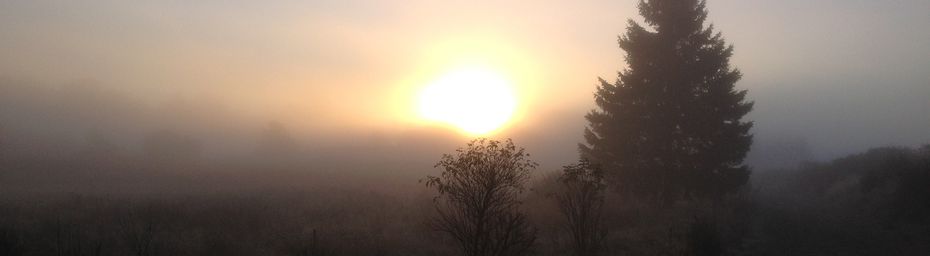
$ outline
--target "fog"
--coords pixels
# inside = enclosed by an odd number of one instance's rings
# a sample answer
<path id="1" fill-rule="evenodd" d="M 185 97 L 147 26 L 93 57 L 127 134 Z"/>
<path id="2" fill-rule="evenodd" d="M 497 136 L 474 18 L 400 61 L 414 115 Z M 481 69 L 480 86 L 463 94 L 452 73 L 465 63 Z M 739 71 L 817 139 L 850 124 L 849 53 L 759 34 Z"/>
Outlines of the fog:
<path id="1" fill-rule="evenodd" d="M 329 1 L 12 1 L 0 1 L 0 255 L 29 247 L 37 255 L 89 255 L 82 250 L 105 248 L 110 255 L 193 255 L 212 253 L 227 255 L 389 255 L 452 255 L 448 240 L 437 241 L 422 223 L 437 198 L 422 180 L 437 173 L 442 154 L 452 154 L 476 137 L 510 138 L 539 164 L 522 198 L 546 255 L 569 255 L 553 199 L 561 167 L 575 163 L 599 77 L 612 82 L 628 65 L 616 41 L 632 20 L 643 24 L 635 1 L 387 1 L 373 0 Z M 829 251 L 901 255 L 930 251 L 922 242 L 930 233 L 920 199 L 925 201 L 930 137 L 930 0 L 801 0 L 709 0 L 709 21 L 736 50 L 729 63 L 744 75 L 736 85 L 756 105 L 744 119 L 754 121 L 752 147 L 744 162 L 753 167 L 749 185 L 734 196 L 713 204 L 686 202 L 661 211 L 607 195 L 605 227 L 613 228 L 606 251 L 645 255 L 704 238 L 702 224 L 721 226 L 710 234 L 725 248 L 752 248 L 775 255 L 791 255 L 783 248 L 799 248 L 814 255 Z M 477 136 L 417 116 L 416 95 L 427 84 L 463 63 L 480 62 L 508 77 L 519 100 L 512 120 L 493 133 Z M 164 238 L 150 248 L 132 243 L 146 236 Z"/>

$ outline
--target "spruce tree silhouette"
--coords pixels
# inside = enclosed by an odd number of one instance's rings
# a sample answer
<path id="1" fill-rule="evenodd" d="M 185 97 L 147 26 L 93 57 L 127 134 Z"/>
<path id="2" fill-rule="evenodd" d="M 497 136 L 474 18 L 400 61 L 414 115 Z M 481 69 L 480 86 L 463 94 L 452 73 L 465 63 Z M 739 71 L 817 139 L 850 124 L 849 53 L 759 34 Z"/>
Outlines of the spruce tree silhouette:
<path id="1" fill-rule="evenodd" d="M 621 71 L 615 84 L 600 79 L 595 95 L 596 108 L 585 116 L 589 122 L 584 135 L 586 143 L 579 145 L 581 156 L 605 168 L 608 177 L 622 195 L 633 196 L 657 202 L 668 202 L 685 198 L 717 198 L 742 186 L 748 178 L 750 169 L 742 163 L 752 141 L 750 130 L 752 123 L 740 120 L 752 109 L 753 103 L 745 100 L 746 90 L 735 90 L 734 85 L 741 77 L 741 73 L 728 64 L 734 48 L 725 43 L 720 33 L 714 33 L 712 25 L 704 26 L 707 14 L 704 0 L 650 0 L 639 2 L 639 10 L 650 30 L 631 20 L 626 33 L 618 39 L 620 48 L 626 52 L 627 68 Z"/>

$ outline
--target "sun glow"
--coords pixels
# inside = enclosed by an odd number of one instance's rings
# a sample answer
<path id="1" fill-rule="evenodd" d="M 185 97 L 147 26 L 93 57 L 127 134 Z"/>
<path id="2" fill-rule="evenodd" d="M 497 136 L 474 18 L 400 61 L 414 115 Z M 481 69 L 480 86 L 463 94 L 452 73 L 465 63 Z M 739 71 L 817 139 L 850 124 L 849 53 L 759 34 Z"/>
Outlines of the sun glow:
<path id="1" fill-rule="evenodd" d="M 467 133 L 474 135 L 484 135 L 498 130 L 510 120 L 514 113 L 517 103 L 511 82 L 498 73 L 490 69 L 477 67 L 455 69 L 446 73 L 428 85 L 420 92 L 418 102 L 418 111 L 420 116 L 427 120 L 445 123 L 452 125 Z"/>

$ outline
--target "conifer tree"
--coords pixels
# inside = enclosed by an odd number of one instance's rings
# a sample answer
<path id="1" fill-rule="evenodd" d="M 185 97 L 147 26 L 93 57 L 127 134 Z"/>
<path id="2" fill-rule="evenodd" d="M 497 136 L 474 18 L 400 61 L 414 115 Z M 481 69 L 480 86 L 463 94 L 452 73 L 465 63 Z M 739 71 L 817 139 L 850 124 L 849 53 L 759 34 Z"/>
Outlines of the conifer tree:
<path id="1" fill-rule="evenodd" d="M 730 66 L 729 60 L 734 50 L 711 25 L 705 26 L 707 15 L 705 0 L 641 0 L 638 7 L 649 29 L 630 19 L 626 34 L 619 37 L 619 47 L 626 52 L 625 57 L 628 67 L 619 72 L 619 78 L 612 84 L 601 78 L 595 94 L 596 108 L 585 115 L 589 123 L 584 134 L 586 143 L 579 145 L 582 157 L 602 166 L 614 187 L 623 194 L 664 202 L 689 198 L 717 198 L 742 186 L 748 178 L 749 168 L 742 163 L 753 139 L 749 131 L 753 123 L 741 120 L 752 109 L 753 103 L 745 100 L 746 90 L 738 90 L 733 86 L 741 77 L 740 71 Z"/>

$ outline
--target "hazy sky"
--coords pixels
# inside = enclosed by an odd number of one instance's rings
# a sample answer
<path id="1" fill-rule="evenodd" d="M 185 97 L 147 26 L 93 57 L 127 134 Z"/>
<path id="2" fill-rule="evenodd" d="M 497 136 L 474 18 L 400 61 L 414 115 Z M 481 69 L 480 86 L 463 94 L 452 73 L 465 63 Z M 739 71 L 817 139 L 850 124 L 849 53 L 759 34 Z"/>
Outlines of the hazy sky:
<path id="1" fill-rule="evenodd" d="M 416 120 L 411 107 L 417 89 L 461 62 L 481 61 L 513 79 L 520 99 L 517 121 L 496 136 L 513 136 L 551 164 L 573 158 L 584 124 L 582 117 L 592 106 L 592 91 L 599 76 L 611 81 L 625 64 L 615 38 L 624 31 L 627 19 L 639 20 L 633 1 L 354 1 L 12 1 L 0 1 L 0 77 L 51 86 L 91 83 L 116 90 L 137 102 L 173 102 L 176 98 L 214 103 L 237 117 L 259 121 L 281 120 L 305 135 L 337 138 L 362 134 L 395 134 L 421 130 L 425 124 Z M 745 73 L 738 87 L 747 89 L 757 108 L 748 117 L 755 121 L 758 136 L 801 136 L 808 140 L 816 157 L 827 158 L 884 145 L 914 145 L 930 143 L 930 17 L 930 1 L 922 0 L 757 0 L 709 0 L 710 21 L 736 49 L 732 62 Z"/>

